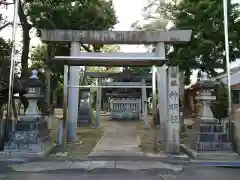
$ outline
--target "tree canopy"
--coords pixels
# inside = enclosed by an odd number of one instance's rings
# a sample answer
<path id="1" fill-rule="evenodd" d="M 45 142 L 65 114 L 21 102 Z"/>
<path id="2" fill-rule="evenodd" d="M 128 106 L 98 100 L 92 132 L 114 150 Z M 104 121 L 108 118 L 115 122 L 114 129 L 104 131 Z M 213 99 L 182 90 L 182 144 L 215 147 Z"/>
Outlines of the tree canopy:
<path id="1" fill-rule="evenodd" d="M 148 6 L 144 8 L 145 18 L 150 19 L 149 24 L 139 27 L 141 28 L 150 29 L 159 29 L 158 23 L 161 27 L 169 22 L 173 24 L 173 29 L 192 29 L 192 34 L 191 41 L 186 44 L 177 44 L 172 46 L 168 52 L 167 56 L 169 60 L 169 64 L 175 64 L 179 65 L 181 69 L 185 71 L 185 76 L 189 78 L 193 69 L 200 69 L 208 73 L 212 76 L 216 76 L 218 74 L 217 70 L 221 69 L 225 72 L 225 53 L 224 34 L 223 11 L 223 7 L 222 0 L 203 0 L 199 1 L 189 0 L 176 0 L 170 1 L 154 0 L 150 0 Z M 231 4 L 229 2 L 229 12 L 228 14 L 229 30 L 230 62 L 236 60 L 236 55 L 239 50 L 240 28 L 240 22 L 236 20 L 240 17 L 239 3 Z"/>
<path id="2" fill-rule="evenodd" d="M 60 29 L 73 29 L 92 30 L 90 29 L 99 30 L 107 30 L 112 28 L 117 22 L 117 18 L 111 1 L 103 0 L 82 0 L 78 1 L 60 0 L 27 0 L 21 1 L 19 0 L 18 14 L 22 31 L 23 43 L 21 59 L 21 69 L 22 76 L 28 76 L 28 64 L 30 44 L 31 39 L 30 32 L 36 28 L 51 29 L 57 28 Z M 7 6 L 14 3 L 4 3 L 3 6 Z M 65 44 L 65 48 L 69 50 L 69 46 Z M 87 50 L 89 50 L 88 46 L 82 46 Z M 9 23 L 3 25 L 8 27 Z M 0 31 L 2 27 L 0 23 Z"/>
<path id="3" fill-rule="evenodd" d="M 8 60 L 10 55 L 10 50 L 11 46 L 10 41 L 3 39 L 5 38 L 0 37 L 0 68 L 3 60 Z M 0 32 L 9 25 L 11 24 L 6 21 L 4 16 L 2 16 L 4 15 L 0 13 Z M 1 5 L 0 3 L 0 7 L 1 9 Z"/>

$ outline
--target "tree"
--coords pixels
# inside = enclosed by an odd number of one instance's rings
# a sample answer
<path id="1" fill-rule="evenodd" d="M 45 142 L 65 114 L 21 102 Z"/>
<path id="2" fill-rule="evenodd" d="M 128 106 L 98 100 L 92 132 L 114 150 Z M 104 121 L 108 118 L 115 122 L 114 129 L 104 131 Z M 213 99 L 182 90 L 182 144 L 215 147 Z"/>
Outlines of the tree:
<path id="1" fill-rule="evenodd" d="M 9 60 L 10 55 L 10 51 L 11 45 L 10 41 L 7 41 L 1 37 L 0 38 L 0 68 L 2 64 L 3 59 L 4 60 Z M 0 13 L 0 31 L 9 26 L 10 25 L 12 24 L 6 21 L 4 16 L 2 16 L 4 15 Z M 1 9 L 3 5 L 0 2 L 0 7 Z"/>
<path id="2" fill-rule="evenodd" d="M 119 52 L 120 50 L 120 46 L 118 45 L 104 45 L 101 50 L 101 52 Z"/>
<path id="3" fill-rule="evenodd" d="M 156 14 L 167 22 L 172 22 L 175 26 L 172 28 L 181 29 L 192 29 L 192 34 L 191 41 L 186 44 L 179 44 L 173 45 L 173 50 L 168 52 L 167 56 L 170 61 L 167 63 L 174 65 L 179 65 L 181 69 L 185 71 L 186 82 L 191 74 L 192 70 L 200 68 L 203 71 L 208 73 L 212 76 L 217 76 L 217 69 L 221 69 L 225 71 L 225 57 L 224 53 L 225 49 L 224 40 L 223 8 L 222 0 L 203 0 L 201 1 L 185 0 L 178 1 L 174 0 L 170 2 L 168 1 L 157 0 L 157 1 L 150 0 L 148 6 L 144 10 L 145 12 L 152 8 L 151 14 Z M 230 56 L 230 60 L 233 61 L 236 59 L 236 55 L 239 50 L 240 22 L 235 21 L 239 16 L 239 4 L 229 4 L 229 36 Z"/>
<path id="4" fill-rule="evenodd" d="M 39 45 L 32 49 L 31 54 L 31 59 L 32 65 L 31 63 L 30 69 L 37 69 L 39 72 L 39 76 L 42 81 L 46 81 L 46 77 L 44 75 L 44 71 L 46 67 L 50 67 L 51 77 L 51 91 L 52 92 L 48 93 L 52 95 L 55 91 L 56 93 L 57 99 L 62 99 L 63 87 L 63 67 L 61 64 L 57 64 L 53 63 L 47 61 L 46 58 L 48 55 L 47 50 L 47 46 L 46 44 L 44 45 Z M 86 67 L 86 71 L 91 72 L 118 72 L 120 68 L 112 67 Z M 104 45 L 100 50 L 100 51 L 105 52 L 115 52 L 119 51 L 120 47 L 117 45 Z M 88 85 L 89 85 L 93 84 L 96 80 L 95 78 L 87 77 L 84 74 L 84 79 L 85 79 L 84 83 Z M 56 51 L 62 52 L 65 56 L 68 50 L 60 45 L 55 45 Z"/>
<path id="5" fill-rule="evenodd" d="M 34 27 L 38 29 L 69 29 L 78 30 L 76 29 L 85 30 L 105 30 L 112 29 L 117 22 L 116 14 L 111 1 L 103 0 L 81 0 L 77 2 L 73 2 L 68 0 L 55 1 L 57 0 L 29 0 L 25 2 L 27 14 Z M 62 77 L 63 73 L 63 66 L 50 64 L 51 63 L 47 61 L 54 55 L 58 55 L 67 56 L 70 54 L 70 44 L 53 44 L 47 44 L 47 57 L 44 58 L 46 80 L 49 88 L 50 76 L 50 71 L 59 73 L 53 76 L 58 78 Z M 101 49 L 102 45 L 81 44 L 81 51 L 84 50 L 88 52 L 97 51 Z M 82 79 L 84 81 L 85 79 L 85 75 Z M 83 73 L 87 72 L 86 71 L 86 67 Z M 53 71 L 52 67 L 53 68 L 57 71 Z M 50 94 L 50 91 L 45 94 Z M 58 80 L 54 81 L 58 83 Z"/>
<path id="6" fill-rule="evenodd" d="M 212 109 L 214 117 L 220 120 L 223 118 L 227 117 L 228 115 L 228 98 L 227 87 L 223 84 L 221 84 L 223 83 L 216 85 L 215 89 L 215 93 L 216 99 L 213 104 L 212 107 Z"/>
<path id="7" fill-rule="evenodd" d="M 50 63 L 46 61 L 46 57 L 48 56 L 47 49 L 47 45 L 37 45 L 31 52 L 31 59 L 32 63 L 30 67 L 32 69 L 36 69 L 40 71 L 40 78 L 44 81 L 45 81 L 44 75 L 41 72 L 43 72 L 45 67 L 48 66 L 51 70 L 51 82 L 53 91 L 57 87 L 59 83 L 63 83 L 63 68 L 61 64 L 59 65 L 54 63 Z M 88 67 L 87 66 L 86 71 L 91 72 L 114 72 L 118 71 L 119 68 L 111 67 Z M 117 45 L 105 45 L 99 50 L 102 52 L 116 52 L 120 50 L 120 47 Z M 88 77 L 87 76 L 86 83 L 90 85 L 94 81 L 92 78 Z M 56 46 L 56 50 L 59 51 L 60 51 L 64 54 L 66 54 L 66 52 L 63 52 L 61 48 L 61 46 Z"/>
<path id="8" fill-rule="evenodd" d="M 93 0 L 89 1 L 85 0 L 81 0 L 77 2 L 73 2 L 68 0 L 63 0 L 59 1 L 53 0 L 49 0 L 45 1 L 41 0 L 27 0 L 23 1 L 19 0 L 18 16 L 20 20 L 20 24 L 22 28 L 23 38 L 23 43 L 21 61 L 21 65 L 22 69 L 21 73 L 23 77 L 28 77 L 28 65 L 30 37 L 30 31 L 34 28 L 46 28 L 51 29 L 55 28 L 64 29 L 82 29 L 86 30 L 89 29 L 100 30 L 112 28 L 117 22 L 116 16 L 111 1 L 99 0 Z M 14 3 L 8 3 L 5 1 L 0 1 L 2 4 L 6 6 Z M 8 23 L 6 26 L 10 25 Z"/>
<path id="9" fill-rule="evenodd" d="M 155 7 L 156 5 L 156 1 L 151 2 L 152 1 L 149 1 L 149 5 L 143 9 L 142 16 L 143 16 L 143 20 L 139 21 L 139 20 L 133 23 L 132 26 L 133 29 L 144 31 L 158 30 L 164 30 L 167 24 L 167 21 L 164 20 L 160 15 L 161 14 L 155 13 L 153 15 L 152 11 L 148 11 L 150 10 L 148 9 L 154 5 L 152 3 L 154 2 Z M 128 69 L 132 71 L 133 72 L 139 73 L 143 73 L 147 74 L 151 72 L 151 67 L 146 67 L 142 68 L 136 67 L 125 67 Z M 153 51 L 153 46 L 146 45 L 146 47 L 149 51 Z M 159 0 L 158 2 L 160 2 Z"/>
<path id="10" fill-rule="evenodd" d="M 4 39 L 0 37 L 0 66 L 1 68 L 2 61 L 5 60 L 9 60 L 10 54 L 10 42 L 5 41 Z"/>

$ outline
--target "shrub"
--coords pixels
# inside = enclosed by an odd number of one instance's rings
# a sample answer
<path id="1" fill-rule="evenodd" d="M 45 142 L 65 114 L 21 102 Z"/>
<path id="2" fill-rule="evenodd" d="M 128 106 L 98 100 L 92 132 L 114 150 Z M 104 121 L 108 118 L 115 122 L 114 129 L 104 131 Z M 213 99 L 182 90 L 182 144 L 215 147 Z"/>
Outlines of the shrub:
<path id="1" fill-rule="evenodd" d="M 219 119 L 227 117 L 228 113 L 228 97 L 227 88 L 226 86 L 222 84 L 218 84 L 215 89 L 215 93 L 214 93 L 216 97 L 216 100 L 213 102 L 212 107 L 213 114 L 215 118 Z"/>

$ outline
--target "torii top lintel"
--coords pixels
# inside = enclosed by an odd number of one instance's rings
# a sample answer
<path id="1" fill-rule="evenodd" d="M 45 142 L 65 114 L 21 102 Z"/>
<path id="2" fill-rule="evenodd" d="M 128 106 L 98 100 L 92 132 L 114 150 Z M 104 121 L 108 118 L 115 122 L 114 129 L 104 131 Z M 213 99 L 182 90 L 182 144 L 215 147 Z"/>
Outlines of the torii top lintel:
<path id="1" fill-rule="evenodd" d="M 47 30 L 43 29 L 41 32 L 41 36 L 43 41 L 52 42 L 80 42 L 84 44 L 154 44 L 159 42 L 163 42 L 169 44 L 181 43 L 190 41 L 192 30 L 181 30 L 159 31 L 95 31 L 73 30 Z"/>

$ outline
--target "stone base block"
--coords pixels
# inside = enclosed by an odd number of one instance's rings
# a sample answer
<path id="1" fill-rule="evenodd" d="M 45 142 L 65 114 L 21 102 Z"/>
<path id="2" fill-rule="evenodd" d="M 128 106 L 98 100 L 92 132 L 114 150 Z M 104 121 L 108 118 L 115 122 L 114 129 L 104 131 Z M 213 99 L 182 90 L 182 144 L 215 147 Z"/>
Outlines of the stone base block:
<path id="1" fill-rule="evenodd" d="M 190 158 L 201 160 L 218 160 L 231 161 L 236 160 L 240 158 L 237 153 L 234 152 L 230 150 L 231 151 L 206 151 L 198 152 L 194 149 L 189 147 L 189 146 L 184 144 L 180 144 L 181 151 L 185 152 Z"/>
<path id="2" fill-rule="evenodd" d="M 139 120 L 140 118 L 139 113 L 135 112 L 111 112 L 111 119 L 114 120 L 124 121 L 125 120 Z"/>
<path id="3" fill-rule="evenodd" d="M 198 152 L 209 151 L 213 152 L 214 151 L 232 151 L 232 146 L 230 142 L 229 143 L 229 138 L 228 134 L 224 132 L 224 126 L 219 124 L 206 124 L 202 123 L 199 119 L 195 119 L 195 121 L 193 125 L 193 129 L 187 130 L 187 136 L 186 141 L 187 145 L 193 149 Z"/>
<path id="4" fill-rule="evenodd" d="M 215 124 L 199 124 L 199 132 L 203 132 L 201 133 L 207 132 L 222 133 L 224 129 L 223 125 Z"/>
<path id="5" fill-rule="evenodd" d="M 39 119 L 35 119 L 31 121 L 23 121 L 16 124 L 16 126 L 15 131 L 10 134 L 10 140 L 4 144 L 4 152 L 8 154 L 13 154 L 21 156 L 42 156 L 49 152 L 52 148 L 54 146 L 51 140 L 49 135 L 49 131 L 47 127 L 47 122 L 44 117 L 43 117 Z"/>
<path id="6" fill-rule="evenodd" d="M 226 143 L 218 142 L 196 142 L 196 146 L 195 149 L 197 152 L 210 151 L 232 151 L 232 147 L 230 142 L 224 142 Z"/>
<path id="7" fill-rule="evenodd" d="M 4 151 L 0 153 L 0 155 L 7 157 L 29 158 L 42 157 L 43 157 L 49 154 L 56 145 L 50 141 L 49 142 L 45 142 L 41 143 L 41 145 L 34 149 L 25 149 L 20 147 L 18 148 L 10 148 L 7 146 L 6 145 Z"/>
<path id="8" fill-rule="evenodd" d="M 196 141 L 199 142 L 224 142 L 224 143 L 229 141 L 228 134 L 224 133 L 219 133 L 209 132 L 205 132 L 203 133 L 196 133 Z"/>

